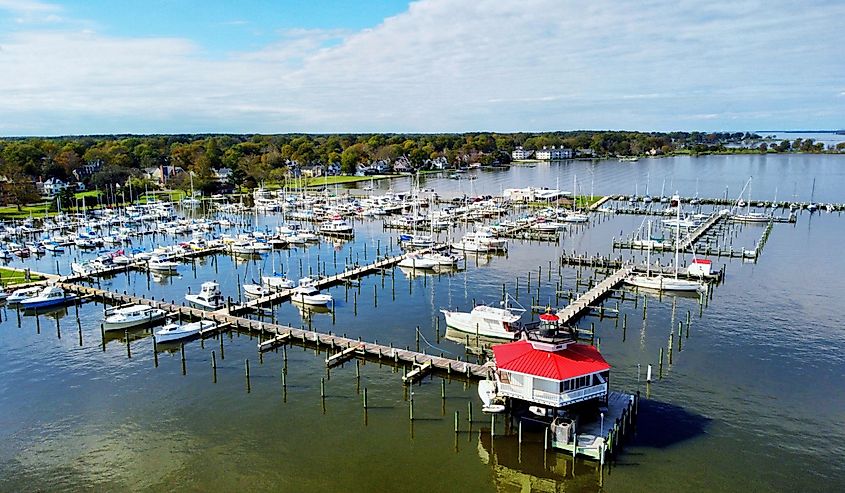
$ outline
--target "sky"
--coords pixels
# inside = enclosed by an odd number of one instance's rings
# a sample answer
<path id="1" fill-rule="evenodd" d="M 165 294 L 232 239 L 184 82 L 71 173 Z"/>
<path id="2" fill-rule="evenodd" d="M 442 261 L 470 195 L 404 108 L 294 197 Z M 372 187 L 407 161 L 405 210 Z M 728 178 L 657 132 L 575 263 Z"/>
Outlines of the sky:
<path id="1" fill-rule="evenodd" d="M 417 1 L 157 0 L 122 2 L 99 0 L 0 0 L 0 136 L 135 133 L 274 133 L 536 131 L 592 129 L 725 131 L 845 128 L 845 63 L 843 59 L 845 4 L 842 0 L 769 1 L 629 0 L 421 0 Z"/>

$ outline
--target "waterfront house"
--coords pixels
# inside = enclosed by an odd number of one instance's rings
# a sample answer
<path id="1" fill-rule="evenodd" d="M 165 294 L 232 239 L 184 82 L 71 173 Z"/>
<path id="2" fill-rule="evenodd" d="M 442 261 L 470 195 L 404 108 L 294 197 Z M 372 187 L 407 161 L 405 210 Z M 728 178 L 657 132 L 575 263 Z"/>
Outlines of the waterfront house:
<path id="1" fill-rule="evenodd" d="M 512 152 L 511 156 L 513 160 L 523 160 L 530 159 L 533 154 L 534 154 L 534 150 L 530 149 L 525 149 L 521 146 L 519 146 Z"/>
<path id="2" fill-rule="evenodd" d="M 558 148 L 554 146 L 548 147 L 543 145 L 543 149 L 538 150 L 534 153 L 537 160 L 552 160 L 571 159 L 574 155 L 573 150 L 564 148 L 562 147 Z"/>

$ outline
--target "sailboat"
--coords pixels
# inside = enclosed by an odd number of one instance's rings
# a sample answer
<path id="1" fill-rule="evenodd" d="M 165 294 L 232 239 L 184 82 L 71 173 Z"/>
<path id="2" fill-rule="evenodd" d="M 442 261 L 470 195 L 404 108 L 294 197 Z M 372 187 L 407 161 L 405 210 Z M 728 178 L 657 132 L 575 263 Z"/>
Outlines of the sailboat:
<path id="1" fill-rule="evenodd" d="M 691 280 L 678 279 L 678 271 L 680 235 L 680 227 L 678 222 L 676 229 L 674 267 L 674 277 L 667 277 L 662 275 L 652 276 L 650 259 L 651 251 L 651 245 L 647 251 L 647 270 L 645 275 L 634 274 L 625 279 L 625 283 L 631 285 L 644 288 L 665 291 L 698 291 L 704 289 L 704 285 L 700 282 Z M 680 203 L 678 207 L 678 220 L 680 220 Z M 649 223 L 649 237 L 651 234 L 651 223 Z"/>
<path id="2" fill-rule="evenodd" d="M 577 183 L 577 176 L 573 175 L 573 191 L 572 212 L 566 215 L 563 219 L 566 222 L 581 223 L 589 221 L 589 217 L 585 214 L 576 212 Z"/>
<path id="3" fill-rule="evenodd" d="M 748 195 L 746 203 L 745 201 L 746 209 L 746 214 L 734 214 L 731 219 L 738 222 L 754 222 L 758 223 L 763 222 L 767 222 L 771 220 L 771 216 L 762 213 L 750 211 L 751 201 L 751 176 L 745 186 L 748 190 Z M 738 206 L 742 201 L 741 200 L 737 202 Z"/>

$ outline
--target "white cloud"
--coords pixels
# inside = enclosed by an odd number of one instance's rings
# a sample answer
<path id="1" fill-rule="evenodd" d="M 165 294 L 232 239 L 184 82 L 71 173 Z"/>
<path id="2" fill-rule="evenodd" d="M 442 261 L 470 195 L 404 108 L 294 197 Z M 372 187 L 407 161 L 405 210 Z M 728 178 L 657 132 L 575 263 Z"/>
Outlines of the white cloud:
<path id="1" fill-rule="evenodd" d="M 280 30 L 276 41 L 259 50 L 206 57 L 202 48 L 187 39 L 110 37 L 88 31 L 27 31 L 0 36 L 0 65 L 15 76 L 0 79 L 0 116 L 0 133 L 174 132 L 181 131 L 433 131 L 597 128 L 672 129 L 705 124 L 707 129 L 812 126 L 842 126 L 831 117 L 823 123 L 805 120 L 832 103 L 821 95 L 839 93 L 845 70 L 837 50 L 844 38 L 838 22 L 845 13 L 845 5 L 837 2 L 793 8 L 786 0 L 761 4 L 748 0 L 704 4 L 691 0 L 642 2 L 530 0 L 520 2 L 441 0 L 412 2 L 407 12 L 385 19 L 380 25 L 357 32 L 316 29 Z M 0 0 L 0 9 L 11 4 L 46 5 L 33 2 Z"/>

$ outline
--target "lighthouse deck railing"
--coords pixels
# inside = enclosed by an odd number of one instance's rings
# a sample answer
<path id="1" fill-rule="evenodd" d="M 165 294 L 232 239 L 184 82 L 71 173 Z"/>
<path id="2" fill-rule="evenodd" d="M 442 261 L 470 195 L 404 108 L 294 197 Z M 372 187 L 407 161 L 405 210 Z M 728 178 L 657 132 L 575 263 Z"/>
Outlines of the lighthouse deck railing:
<path id="1" fill-rule="evenodd" d="M 608 394 L 608 383 L 583 388 L 563 393 L 558 393 L 534 389 L 529 389 L 523 386 L 517 386 L 510 384 L 499 383 L 499 393 L 502 395 L 524 400 L 535 403 L 555 407 L 561 407 L 593 398 L 600 397 Z"/>

